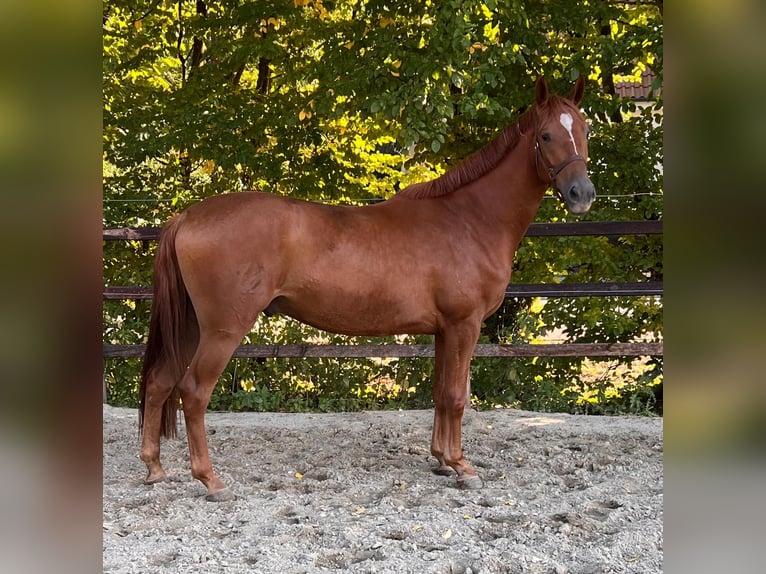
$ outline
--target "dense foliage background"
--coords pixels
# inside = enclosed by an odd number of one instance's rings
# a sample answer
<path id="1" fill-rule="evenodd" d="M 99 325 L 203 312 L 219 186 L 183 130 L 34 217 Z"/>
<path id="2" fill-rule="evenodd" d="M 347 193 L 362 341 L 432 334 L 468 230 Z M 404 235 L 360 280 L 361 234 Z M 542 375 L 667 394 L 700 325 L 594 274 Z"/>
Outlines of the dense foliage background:
<path id="1" fill-rule="evenodd" d="M 591 122 L 590 167 L 599 198 L 586 218 L 603 221 L 662 218 L 662 1 L 437 1 L 388 3 L 377 0 L 177 0 L 105 0 L 103 12 L 104 170 L 104 227 L 160 225 L 176 212 L 206 196 L 255 188 L 311 200 L 360 204 L 387 197 L 411 183 L 435 177 L 487 142 L 533 101 L 533 80 L 545 74 L 553 90 L 566 95 L 579 74 L 589 80 L 582 108 Z M 431 360 L 232 360 L 212 401 L 212 408 L 290 410 L 423 406 L 430 403 Z M 541 358 L 536 360 L 476 359 L 471 372 L 474 401 L 478 406 L 508 405 L 531 409 L 588 412 L 657 412 L 662 360 L 610 361 Z M 544 338 L 577 342 L 659 340 L 662 336 L 661 300 L 650 296 L 542 300 L 512 299 L 486 323 L 482 341 L 531 342 Z M 525 239 L 516 257 L 514 282 L 662 280 L 662 236 Z M 108 285 L 150 285 L 153 244 L 111 242 L 104 245 L 104 278 Z M 150 302 L 110 301 L 104 304 L 104 342 L 139 343 L 146 339 Z M 259 321 L 247 342 L 346 341 L 281 317 Z M 138 360 L 107 360 L 104 369 L 111 403 L 135 405 Z M 642 103 L 616 95 L 615 82 L 640 80 L 646 69 L 654 73 L 653 89 Z M 566 221 L 570 216 L 553 196 L 544 201 L 536 221 Z"/>

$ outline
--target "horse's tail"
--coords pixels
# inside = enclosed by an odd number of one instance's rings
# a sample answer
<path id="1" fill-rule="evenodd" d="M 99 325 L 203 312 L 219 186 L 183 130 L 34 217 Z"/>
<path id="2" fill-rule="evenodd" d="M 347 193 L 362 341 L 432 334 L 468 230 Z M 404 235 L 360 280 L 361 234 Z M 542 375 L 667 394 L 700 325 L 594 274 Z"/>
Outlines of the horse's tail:
<path id="1" fill-rule="evenodd" d="M 148 339 L 143 364 L 139 388 L 140 405 L 139 414 L 139 428 L 143 430 L 147 381 L 154 369 L 163 368 L 173 377 L 174 387 L 163 406 L 161 425 L 162 436 L 171 438 L 176 436 L 177 426 L 177 413 L 180 395 L 176 385 L 180 381 L 188 366 L 189 339 L 193 336 L 192 322 L 196 323 L 192 308 L 178 264 L 175 245 L 176 234 L 184 215 L 179 215 L 170 220 L 161 231 L 154 267 L 153 302 Z"/>

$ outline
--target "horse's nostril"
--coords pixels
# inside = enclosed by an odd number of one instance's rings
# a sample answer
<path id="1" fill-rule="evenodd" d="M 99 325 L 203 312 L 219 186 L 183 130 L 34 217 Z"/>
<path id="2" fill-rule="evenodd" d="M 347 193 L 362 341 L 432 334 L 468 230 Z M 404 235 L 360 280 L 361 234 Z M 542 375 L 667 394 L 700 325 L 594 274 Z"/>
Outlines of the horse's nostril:
<path id="1" fill-rule="evenodd" d="M 579 200 L 580 196 L 580 192 L 578 186 L 574 185 L 570 188 L 569 193 L 570 199 L 575 200 Z"/>

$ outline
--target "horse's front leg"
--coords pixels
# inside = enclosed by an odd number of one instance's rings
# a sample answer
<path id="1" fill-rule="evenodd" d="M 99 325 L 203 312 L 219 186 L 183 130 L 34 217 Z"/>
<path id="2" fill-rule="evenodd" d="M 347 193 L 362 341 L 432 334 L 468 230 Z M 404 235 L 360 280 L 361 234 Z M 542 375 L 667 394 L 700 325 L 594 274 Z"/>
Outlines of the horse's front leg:
<path id="1" fill-rule="evenodd" d="M 435 374 L 433 396 L 435 409 L 431 451 L 438 461 L 440 466 L 433 470 L 438 474 L 447 474 L 454 470 L 457 474 L 457 485 L 461 488 L 481 488 L 481 482 L 475 470 L 465 459 L 463 455 L 461 435 L 462 418 L 469 393 L 469 370 L 472 354 L 479 335 L 480 324 L 466 323 L 448 328 L 437 334 L 435 341 Z"/>

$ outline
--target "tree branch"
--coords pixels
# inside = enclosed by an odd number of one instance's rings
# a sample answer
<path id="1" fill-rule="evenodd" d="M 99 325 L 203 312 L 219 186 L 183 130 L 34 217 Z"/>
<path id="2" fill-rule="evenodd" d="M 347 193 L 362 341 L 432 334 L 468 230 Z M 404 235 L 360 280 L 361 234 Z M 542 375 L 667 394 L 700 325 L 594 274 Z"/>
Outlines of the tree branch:
<path id="1" fill-rule="evenodd" d="M 602 86 L 604 93 L 613 96 L 616 94 L 616 90 L 614 82 L 613 63 L 611 60 L 604 59 L 602 63 L 603 68 L 601 76 L 602 76 Z M 609 37 L 611 33 L 611 28 L 609 24 L 602 21 L 602 25 L 600 31 L 601 36 Z M 612 122 L 617 123 L 622 122 L 622 116 L 619 109 L 613 111 L 609 118 Z"/>
<path id="2" fill-rule="evenodd" d="M 187 57 L 183 56 L 182 46 L 183 34 L 182 11 L 182 0 L 178 0 L 177 6 L 178 20 L 178 37 L 176 46 L 181 67 L 181 84 L 184 85 L 186 78 L 186 63 Z"/>
<path id="3" fill-rule="evenodd" d="M 142 15 L 138 18 L 131 21 L 131 24 L 135 24 L 137 22 L 141 21 L 155 11 L 162 1 L 163 0 L 156 0 L 152 6 Z"/>
<path id="4" fill-rule="evenodd" d="M 256 90 L 258 93 L 266 95 L 270 90 L 271 85 L 270 68 L 269 69 L 270 61 L 268 58 L 260 57 L 258 63 L 258 75 L 256 85 Z"/>
<path id="5" fill-rule="evenodd" d="M 195 35 L 193 41 L 191 52 L 191 59 L 189 73 L 189 78 L 193 73 L 201 65 L 204 44 L 203 40 L 199 37 Z M 203 0 L 196 0 L 196 12 L 198 16 L 206 16 L 208 11 L 206 4 Z"/>

